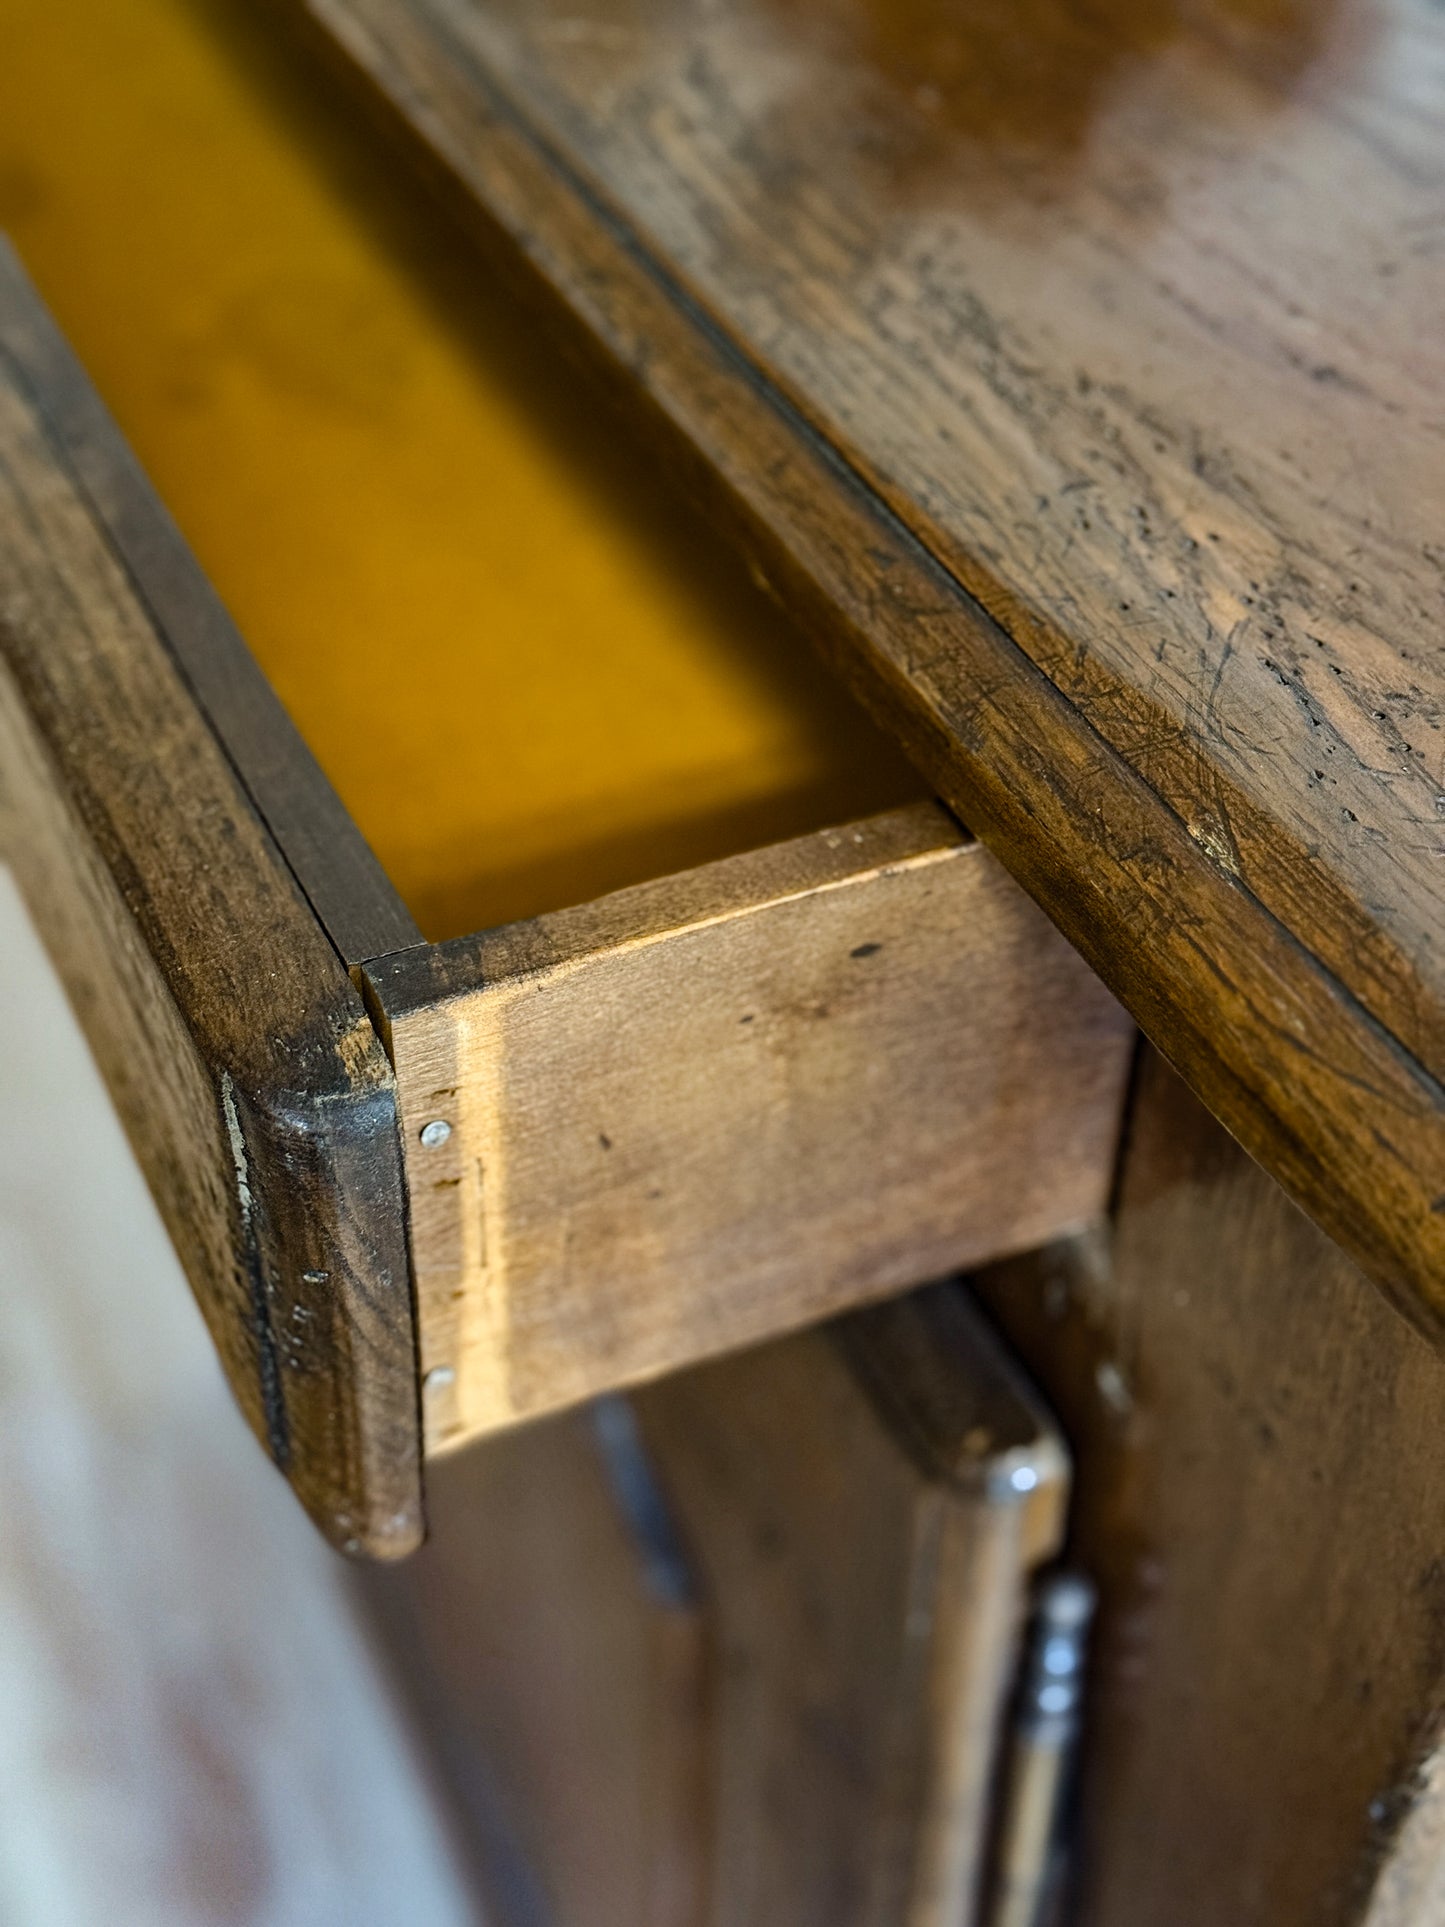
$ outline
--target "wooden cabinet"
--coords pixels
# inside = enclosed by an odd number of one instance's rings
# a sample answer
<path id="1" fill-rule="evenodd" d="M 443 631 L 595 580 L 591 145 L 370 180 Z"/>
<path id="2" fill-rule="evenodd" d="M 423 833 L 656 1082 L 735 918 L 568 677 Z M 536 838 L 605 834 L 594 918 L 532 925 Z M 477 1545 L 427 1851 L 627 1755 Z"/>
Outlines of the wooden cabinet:
<path id="1" fill-rule="evenodd" d="M 964 1927 L 977 1920 L 998 1757 L 1032 1571 L 1059 1549 L 1069 1473 L 1060 1435 L 961 1288 L 945 1285 L 686 1373 L 580 1414 L 526 1427 L 438 1466 L 431 1485 L 432 1541 L 413 1563 L 367 1582 L 425 1729 L 437 1734 L 499 1921 L 574 1927 L 734 1927 L 765 1920 L 797 1927 Z"/>
<path id="2" fill-rule="evenodd" d="M 1424 1927 L 1442 1889 L 1439 1413 L 1445 1246 L 1440 599 L 1440 21 L 1410 0 L 1307 7 L 654 0 L 308 0 L 256 10 L 228 0 L 16 1 L 0 77 L 0 405 L 0 796 L 7 850 L 71 990 L 252 1428 L 334 1544 L 387 1558 L 417 1548 L 431 1476 L 436 1544 L 377 1588 L 415 1645 L 490 1880 L 519 1921 L 926 1922 L 975 1904 L 983 1812 L 1007 1798 L 994 1742 L 1030 1571 L 1060 1537 L 1061 1476 L 1006 1504 L 969 1457 L 973 1403 L 987 1380 L 1038 1442 L 1054 1432 L 948 1290 L 898 1295 L 965 1269 L 1069 1433 L 1077 1487 L 1066 1546 L 1101 1586 L 1074 1910 L 1085 1927 Z"/>

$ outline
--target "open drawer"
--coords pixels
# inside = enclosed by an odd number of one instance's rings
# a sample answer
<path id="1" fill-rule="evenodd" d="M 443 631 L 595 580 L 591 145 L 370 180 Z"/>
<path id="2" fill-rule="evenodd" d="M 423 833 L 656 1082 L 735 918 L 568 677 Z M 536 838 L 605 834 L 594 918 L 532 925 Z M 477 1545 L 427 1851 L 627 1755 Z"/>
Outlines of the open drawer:
<path id="1" fill-rule="evenodd" d="M 421 1455 L 791 1328 L 961 1265 L 1043 1241 L 1104 1205 L 1129 1027 L 1096 980 L 1002 872 L 800 657 L 767 605 L 682 535 L 663 568 L 621 523 L 678 516 L 661 482 L 620 508 L 599 483 L 590 398 L 566 373 L 535 421 L 507 363 L 471 341 L 465 382 L 439 376 L 450 328 L 409 285 L 405 254 L 369 264 L 357 207 L 315 189 L 310 110 L 256 75 L 239 17 L 223 30 L 174 0 L 145 0 L 111 49 L 105 8 L 85 52 L 95 135 L 125 150 L 126 117 L 165 124 L 165 86 L 182 132 L 128 189 L 137 208 L 169 193 L 166 234 L 192 217 L 208 244 L 186 262 L 183 341 L 168 354 L 147 269 L 49 235 L 46 206 L 105 207 L 105 169 L 40 199 L 24 245 L 82 320 L 140 290 L 137 313 L 94 334 L 113 389 L 258 648 L 252 656 L 12 257 L 0 268 L 0 733 L 6 846 L 81 1013 L 247 1416 L 315 1519 L 343 1547 L 398 1554 L 421 1533 Z M 324 276 L 266 307 L 273 258 L 299 227 L 309 261 L 354 248 L 366 322 L 340 329 Z M 43 61 L 30 69 L 24 115 L 37 176 L 73 165 L 72 141 L 47 135 Z M 550 487 L 567 505 L 540 544 L 527 531 Z M 150 325 L 160 358 L 140 380 L 125 358 Z M 574 427 L 592 483 L 573 487 L 563 423 Z M 588 793 L 577 768 L 606 751 L 614 780 Z M 231 319 L 208 333 L 208 297 Z"/>

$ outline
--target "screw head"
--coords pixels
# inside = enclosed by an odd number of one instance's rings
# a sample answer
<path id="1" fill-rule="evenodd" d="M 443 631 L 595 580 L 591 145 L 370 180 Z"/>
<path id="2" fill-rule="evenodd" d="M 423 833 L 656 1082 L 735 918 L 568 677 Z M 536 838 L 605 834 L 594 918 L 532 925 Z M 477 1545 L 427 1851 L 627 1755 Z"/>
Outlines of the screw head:
<path id="1" fill-rule="evenodd" d="M 429 1149 L 439 1147 L 447 1142 L 452 1132 L 452 1125 L 444 1119 L 435 1119 L 428 1122 L 419 1133 L 421 1145 Z"/>

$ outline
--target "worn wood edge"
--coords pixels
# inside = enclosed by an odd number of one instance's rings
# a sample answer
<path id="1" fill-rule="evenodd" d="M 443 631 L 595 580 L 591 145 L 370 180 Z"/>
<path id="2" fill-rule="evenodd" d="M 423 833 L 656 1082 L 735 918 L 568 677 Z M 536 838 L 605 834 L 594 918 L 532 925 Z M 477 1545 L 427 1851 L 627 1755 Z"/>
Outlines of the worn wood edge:
<path id="1" fill-rule="evenodd" d="M 611 893 L 592 902 L 441 944 L 369 961 L 359 973 L 383 1036 L 389 1038 L 393 1019 L 489 987 L 566 971 L 601 954 L 638 948 L 828 890 L 864 885 L 884 873 L 984 853 L 940 806 L 926 802 L 790 840 Z"/>
<path id="2" fill-rule="evenodd" d="M 932 1551 L 939 1586 L 953 1589 L 952 1610 L 937 1615 L 928 1637 L 933 1684 L 914 1874 L 907 1913 L 911 1927 L 942 1927 L 981 1906 L 990 1825 L 996 1808 L 998 1746 L 1015 1677 L 1030 1577 L 1063 1549 L 1072 1484 L 1072 1457 L 1055 1419 L 960 1280 L 948 1280 L 840 1319 L 831 1329 L 860 1393 L 871 1402 L 898 1450 L 911 1459 L 931 1497 Z M 954 1723 L 969 1705 L 974 1707 L 971 1744 Z"/>
<path id="3" fill-rule="evenodd" d="M 137 999 L 153 1005 L 173 1042 L 182 1037 L 211 1100 L 199 1139 L 150 1125 L 137 1104 L 120 1108 L 178 1248 L 192 1259 L 192 1280 L 242 1411 L 312 1518 L 339 1548 L 390 1559 L 419 1544 L 423 1526 L 416 1342 L 394 1077 L 355 990 L 140 603 L 134 633 L 146 639 L 123 670 L 147 691 L 148 714 L 185 717 L 185 757 L 167 806 L 196 812 L 211 848 L 207 884 L 244 918 L 257 888 L 288 927 L 307 968 L 305 1000 L 278 991 L 266 1022 L 250 1025 L 167 912 L 160 842 L 126 843 L 111 802 L 125 808 L 135 747 L 105 738 L 112 719 L 103 694 L 114 667 L 78 622 L 76 648 L 92 643 L 90 714 L 68 714 L 49 672 L 64 641 L 37 639 L 0 618 L 0 692 L 12 747 L 2 780 L 13 853 L 39 923 L 98 1057 L 113 1073 L 134 1028 L 156 1040 Z M 130 587 L 24 369 L 14 361 L 0 321 L 0 357 L 63 490 Z M 56 936 L 70 936 L 48 899 L 65 886 L 47 853 L 69 874 L 82 927 L 120 973 L 126 1016 L 112 1027 L 83 965 Z M 228 1265 L 176 1215 L 176 1192 L 205 1197 L 224 1220 Z M 224 971 L 263 984 L 280 977 L 264 950 L 228 957 Z M 190 1167 L 193 1179 L 177 1186 L 176 1165 Z M 258 916 L 257 941 L 275 936 Z"/>
<path id="4" fill-rule="evenodd" d="M 344 962 L 350 967 L 369 956 L 423 942 L 419 928 L 298 731 L 64 338 L 47 313 L 12 243 L 0 232 L 0 337 L 16 363 L 26 371 L 81 490 L 248 794 Z"/>
<path id="5" fill-rule="evenodd" d="M 1056 1556 L 1063 1545 L 1072 1480 L 1071 1454 L 1054 1418 L 962 1281 L 949 1280 L 843 1316 L 830 1329 L 851 1368 L 925 1478 L 947 1490 L 996 1505 L 1020 1507 L 1024 1513 L 1023 1558 L 1030 1568 Z"/>
<path id="6" fill-rule="evenodd" d="M 400 1145 L 387 1146 L 387 1128 L 395 1139 L 395 1096 L 378 1075 L 375 1047 L 362 1053 L 370 1090 L 351 1087 L 246 1096 L 256 1076 L 211 1062 L 170 981 L 157 975 L 156 996 L 179 1033 L 168 1047 L 185 1055 L 211 1097 L 211 1135 L 177 1143 L 159 1141 L 119 1091 L 112 1094 L 177 1250 L 193 1264 L 215 1255 L 196 1251 L 197 1228 L 189 1213 L 177 1220 L 173 1168 L 180 1163 L 211 1166 L 204 1190 L 223 1199 L 230 1232 L 232 1276 L 225 1294 L 196 1293 L 234 1395 L 252 1430 L 322 1533 L 340 1549 L 385 1558 L 400 1557 L 420 1543 L 422 1528 L 419 1444 L 410 1454 L 392 1438 L 379 1457 L 370 1446 L 351 1373 L 374 1374 L 375 1364 L 345 1307 L 326 1334 L 349 1340 L 321 1373 L 294 1354 L 295 1338 L 313 1314 L 304 1289 L 290 1293 L 292 1328 L 288 1331 L 283 1278 L 315 1283 L 321 1258 L 365 1240 L 364 1213 L 355 1229 L 328 1221 L 353 1215 L 347 1185 L 400 1186 Z M 83 877 L 82 892 L 102 932 L 133 920 L 122 886 L 96 846 L 14 681 L 0 640 L 0 735 L 7 757 L 0 793 L 27 848 L 0 847 L 14 863 L 77 1014 L 107 1074 L 114 1074 L 107 1046 L 125 1049 L 130 1040 L 107 1039 L 100 999 L 66 945 L 72 928 L 57 925 L 49 899 L 59 881 L 50 865 L 38 874 L 27 856 L 44 846 L 35 815 L 12 794 L 22 760 L 39 769 Z M 290 1367 L 305 1364 L 304 1403 L 320 1406 L 329 1453 L 319 1468 L 298 1445 Z M 406 1252 L 399 1248 L 356 1252 L 361 1269 L 405 1278 Z M 237 1374 L 237 1349 L 246 1353 L 250 1371 Z M 359 1281 L 347 1275 L 348 1296 Z"/>
<path id="7" fill-rule="evenodd" d="M 278 1281 L 296 1274 L 331 1310 L 320 1339 L 325 1354 L 320 1477 L 298 1466 L 294 1439 L 272 1454 L 315 1521 L 338 1550 L 387 1561 L 406 1556 L 421 1544 L 425 1531 L 419 1375 L 398 1108 L 394 1078 L 359 1001 L 354 1020 L 315 1081 L 304 1088 L 266 1087 L 243 1095 L 224 1071 L 221 1075 L 222 1104 L 240 1192 L 252 1202 L 241 1216 L 256 1303 L 268 1308 L 279 1394 L 288 1407 L 298 1403 L 296 1379 L 315 1370 L 316 1346 L 294 1357 L 296 1310 L 312 1308 L 298 1292 L 287 1327 Z M 389 1298 L 405 1300 L 406 1338 L 397 1343 Z"/>
<path id="8" fill-rule="evenodd" d="M 725 1918 L 741 1918 L 766 1895 L 779 1920 L 790 1919 L 789 1895 L 807 1896 L 807 1918 L 820 1921 L 841 1907 L 849 1920 L 945 1927 L 975 1919 L 994 1793 L 996 1746 L 1013 1684 L 1031 1569 L 1056 1549 L 1058 1518 L 1045 1536 L 1040 1509 L 1009 1483 L 1008 1472 L 1026 1464 L 1025 1440 L 1048 1446 L 1049 1416 L 1004 1367 L 1000 1344 L 951 1281 L 677 1377 L 634 1400 L 664 1481 L 677 1480 L 683 1521 L 697 1532 L 705 1578 L 714 1573 L 722 1534 L 720 1600 L 725 1611 L 742 1583 L 739 1659 L 760 1639 L 767 1676 L 789 1704 L 792 1667 L 806 1667 L 812 1623 L 854 1608 L 849 1572 L 857 1552 L 870 1642 L 826 1643 L 820 1659 L 834 1685 L 865 1651 L 873 1655 L 888 1690 L 855 1709 L 867 1725 L 822 1736 L 832 1765 L 856 1751 L 859 1777 L 844 1773 L 831 1823 L 867 1829 L 853 1844 L 830 1887 L 809 1884 L 822 1837 L 788 1884 L 748 1885 L 749 1829 L 722 1838 L 720 1848 L 743 1877 L 723 1880 Z M 768 1580 L 774 1561 L 798 1578 L 782 1625 L 749 1609 L 754 1582 Z M 748 1767 L 779 1758 L 748 1749 L 757 1730 L 734 1702 L 720 1730 Z M 897 1584 L 884 1603 L 868 1577 L 867 1545 L 884 1533 Z M 793 1404 L 822 1423 L 805 1451 L 788 1437 Z M 805 1715 L 807 1741 L 787 1757 L 805 1766 L 817 1723 Z M 776 1500 L 759 1468 L 772 1462 L 784 1484 Z M 976 1480 L 953 1476 L 960 1452 L 980 1473 Z M 793 1845 L 786 1832 L 772 1841 L 781 1866 Z M 748 1798 L 749 1819 L 766 1831 L 766 1811 Z M 995 1419 L 1001 1452 L 978 1436 Z M 1062 1463 L 1062 1446 L 1048 1455 L 1051 1472 Z M 799 1684 L 810 1708 L 818 1694 Z M 934 1324 L 947 1338 L 933 1348 Z"/>
<path id="9" fill-rule="evenodd" d="M 343 0 L 282 0 L 307 15 L 307 38 L 328 56 L 522 295 L 531 299 L 611 395 L 656 435 L 679 476 L 870 709 L 1071 940 L 1230 1131 L 1369 1272 L 1400 1312 L 1437 1345 L 1445 1345 L 1445 1095 L 1437 1079 L 1237 877 L 1213 862 L 1175 810 L 1117 750 L 673 280 L 625 223 L 599 201 L 463 44 L 408 47 L 417 71 Z M 908 681 L 909 628 L 944 623 L 955 647 L 965 642 L 975 670 L 965 711 Z"/>
<path id="10" fill-rule="evenodd" d="M 1208 708 L 1202 686 L 1165 695 L 1128 670 L 1107 668 L 1076 623 L 1031 601 L 1026 570 L 1001 570 L 983 542 L 970 542 L 922 495 L 902 483 L 831 399 L 730 310 L 727 274 L 718 285 L 705 267 L 678 257 L 653 233 L 647 189 L 667 185 L 663 174 L 614 182 L 594 140 L 583 93 L 569 86 L 565 71 L 532 44 L 525 26 L 511 39 L 516 63 L 504 52 L 490 65 L 468 0 L 340 0 L 371 19 L 404 14 L 446 39 L 455 59 L 464 44 L 472 44 L 473 75 L 486 70 L 550 161 L 618 231 L 636 239 L 646 259 L 714 337 L 728 342 L 759 378 L 972 597 L 995 614 L 1008 634 L 1129 762 L 1140 760 L 1138 745 L 1145 742 L 1150 786 L 1183 821 L 1208 861 L 1248 878 L 1251 891 L 1351 992 L 1358 1002 L 1424 1064 L 1445 1070 L 1445 975 L 1431 965 L 1432 920 L 1416 911 L 1408 940 L 1372 898 L 1371 876 L 1352 876 L 1316 845 L 1321 822 L 1291 822 L 1246 775 L 1215 755 L 1197 728 L 1197 711 Z M 662 165 L 669 138 L 691 145 L 700 128 L 660 136 Z M 1281 685 L 1293 677 L 1266 655 L 1262 664 Z M 1294 702 L 1310 701 L 1303 684 L 1295 682 Z M 686 183 L 686 165 L 671 185 Z"/>
<path id="11" fill-rule="evenodd" d="M 861 484 L 954 581 L 959 594 L 981 609 L 1018 601 L 1010 586 L 923 504 L 897 485 L 841 422 L 833 422 L 807 385 L 758 352 L 711 299 L 702 280 L 655 245 L 580 146 L 570 144 L 564 117 L 551 124 L 541 98 L 525 101 L 522 88 L 500 78 L 465 36 L 464 11 L 451 0 L 380 0 L 380 5 L 424 20 L 476 84 L 486 88 L 576 193 L 621 237 L 694 322 L 729 349 L 853 479 Z M 1436 1064 L 1445 1019 L 1444 985 L 1422 972 L 1421 960 L 1371 919 L 1371 906 L 1334 874 L 1314 864 L 1318 901 L 1301 899 L 1288 864 L 1274 864 L 1271 844 L 1287 849 L 1295 869 L 1315 861 L 1308 838 L 1269 817 L 1255 795 L 1221 766 L 1211 765 L 1208 797 L 1156 775 L 1149 785 L 1186 825 L 1207 860 L 1236 875 L 1244 862 L 1259 881 L 1252 894 L 1348 988 L 1354 997 L 1414 1058 Z M 1153 746 L 1181 730 L 1186 712 L 1102 671 L 1101 688 L 1068 699 L 1128 761 L 1141 731 L 1161 731 Z M 1044 676 L 1049 674 L 1041 655 L 1074 653 L 1078 641 L 1065 626 L 1026 612 L 1006 631 Z M 379 0 L 311 0 L 311 4 L 373 15 Z M 1114 694 L 1143 704 L 1143 713 L 1111 698 Z"/>

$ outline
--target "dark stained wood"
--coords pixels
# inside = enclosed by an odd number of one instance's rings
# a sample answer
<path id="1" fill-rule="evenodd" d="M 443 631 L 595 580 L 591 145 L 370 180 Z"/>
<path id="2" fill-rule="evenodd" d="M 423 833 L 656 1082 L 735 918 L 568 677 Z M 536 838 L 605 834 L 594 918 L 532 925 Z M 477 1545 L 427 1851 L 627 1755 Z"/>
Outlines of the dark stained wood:
<path id="1" fill-rule="evenodd" d="M 854 1315 L 828 1328 L 658 1383 L 635 1398 L 642 1431 L 689 1540 L 713 1605 L 719 1650 L 713 1738 L 715 1841 L 710 1868 L 710 1927 L 974 1927 L 996 1760 L 1032 1569 L 1057 1551 L 1068 1493 L 1068 1463 L 1052 1421 L 959 1287 L 945 1284 Z M 1025 1496 L 1010 1483 L 1016 1471 L 1035 1477 Z"/>
<path id="2" fill-rule="evenodd" d="M 1089 1706 L 1082 1927 L 1343 1927 L 1362 1918 L 1422 1927 L 1435 1913 L 1392 1910 L 1439 1880 L 1440 1770 L 1416 1771 L 1438 1749 L 1445 1698 L 1445 1466 L 1440 1451 L 1445 1365 L 1209 1117 L 1169 1069 L 1150 1055 L 1140 1084 L 1113 1252 L 1078 1244 L 1000 1266 L 974 1282 L 1025 1353 L 1070 1437 L 1077 1464 L 1074 1553 L 1102 1582 L 1104 1599 Z"/>
<path id="3" fill-rule="evenodd" d="M 948 1285 L 663 1381 L 633 1396 L 518 1430 L 437 1464 L 430 1475 L 431 1540 L 414 1562 L 361 1580 L 442 1766 L 505 1927 L 972 1927 L 997 1738 L 1031 1570 L 1058 1548 L 1069 1474 L 1055 1427 L 960 1289 Z M 1025 1468 L 1036 1480 L 1026 1494 L 1011 1482 Z"/>
<path id="4" fill-rule="evenodd" d="M 1439 16 L 1411 0 L 1360 0 L 1328 7 L 1112 0 L 1105 8 L 830 4 L 633 8 L 624 0 L 308 0 L 310 13 L 512 272 L 578 328 L 624 399 L 946 796 L 1056 919 L 1221 1118 L 1432 1336 L 1445 1329 L 1445 991 L 1436 872 L 1445 842 L 1439 647 L 1439 256 L 1430 239 L 1440 185 Z"/>
<path id="5" fill-rule="evenodd" d="M 42 312 L 8 258 L 0 268 L 0 778 L 5 847 L 85 1027 L 247 1418 L 315 1520 L 337 1545 L 389 1557 L 410 1549 L 421 1535 L 420 1440 L 395 1093 L 390 1068 L 346 972 L 218 744 L 95 513 L 49 410 L 48 370 L 62 374 L 61 411 L 78 434 L 68 377 Z"/>

